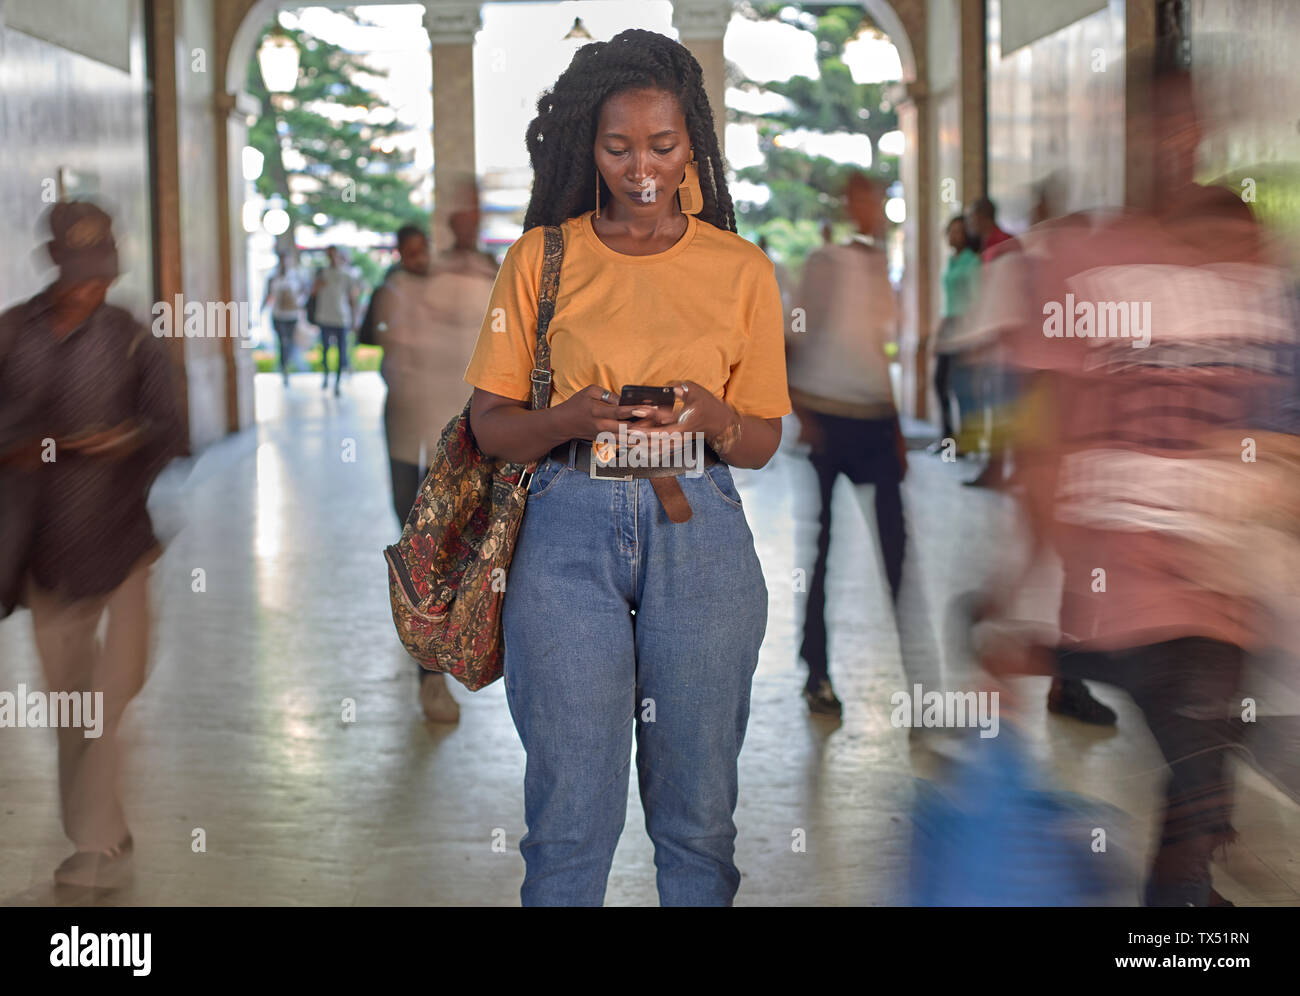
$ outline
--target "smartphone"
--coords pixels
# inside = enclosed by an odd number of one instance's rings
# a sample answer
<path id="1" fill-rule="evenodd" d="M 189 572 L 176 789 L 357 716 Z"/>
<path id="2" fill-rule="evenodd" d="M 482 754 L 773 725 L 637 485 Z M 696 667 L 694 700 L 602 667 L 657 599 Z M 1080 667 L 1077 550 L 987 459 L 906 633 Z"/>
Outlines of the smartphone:
<path id="1" fill-rule="evenodd" d="M 624 385 L 621 391 L 619 402 L 619 406 L 638 406 L 664 409 L 671 412 L 675 404 L 676 398 L 672 387 L 661 387 L 638 385 Z"/>

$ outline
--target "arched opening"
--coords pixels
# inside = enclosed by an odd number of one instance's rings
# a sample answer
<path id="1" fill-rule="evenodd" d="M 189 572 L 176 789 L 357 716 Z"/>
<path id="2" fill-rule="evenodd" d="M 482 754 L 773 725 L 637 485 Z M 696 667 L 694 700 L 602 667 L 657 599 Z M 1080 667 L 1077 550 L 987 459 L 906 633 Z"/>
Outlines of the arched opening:
<path id="1" fill-rule="evenodd" d="M 431 67 L 423 4 L 332 10 L 313 6 L 261 0 L 250 8 L 234 36 L 226 69 L 227 84 L 247 95 L 244 114 L 233 116 L 228 194 L 232 218 L 231 267 L 242 267 L 249 302 L 263 315 L 255 325 L 253 357 L 258 373 L 282 372 L 286 386 L 291 372 L 366 371 L 378 369 L 379 349 L 353 341 L 350 332 L 360 324 L 371 292 L 389 273 L 397 231 L 406 224 L 428 229 L 432 206 Z M 349 276 L 352 288 L 341 307 L 325 300 L 315 309 L 319 279 L 335 250 L 338 267 Z M 267 402 L 273 395 L 259 387 L 254 397 Z"/>
<path id="2" fill-rule="evenodd" d="M 863 171 L 885 186 L 890 230 L 885 242 L 893 283 L 900 289 L 908 332 L 903 348 L 916 351 L 918 311 L 914 304 L 922 262 L 920 224 L 925 212 L 919 192 L 917 157 L 920 124 L 914 99 L 917 65 L 911 42 L 891 4 L 881 1 L 858 4 L 856 20 L 851 7 L 790 4 L 778 10 L 733 15 L 727 37 L 728 87 L 727 158 L 738 174 L 734 190 L 741 233 L 764 246 L 778 265 L 778 278 L 791 290 L 798 287 L 803 260 L 824 241 L 842 242 L 856 230 L 844 213 L 843 186 L 850 172 Z M 913 364 L 900 351 L 894 362 L 895 394 L 906 409 L 916 393 L 909 389 Z"/>
<path id="3" fill-rule="evenodd" d="M 898 75 L 891 96 L 901 138 L 896 177 L 904 209 L 897 257 L 905 263 L 895 268 L 900 278 L 908 343 L 905 347 L 900 400 L 906 410 L 918 407 L 916 384 L 923 384 L 925 377 L 914 377 L 906 360 L 926 331 L 919 326 L 929 319 L 920 299 L 927 242 L 921 228 L 928 216 L 917 189 L 921 121 L 913 97 L 918 79 L 917 59 L 911 39 L 893 5 L 886 0 L 863 0 L 858 6 L 897 51 Z M 454 100 L 474 108 L 474 87 L 484 63 L 494 55 L 483 47 L 481 37 L 483 4 L 440 2 L 420 5 L 425 11 L 424 26 L 432 41 L 434 67 L 455 62 L 465 78 L 458 86 L 444 87 L 439 106 L 439 87 L 434 87 L 435 114 Z M 241 155 L 248 139 L 249 104 L 228 96 L 226 191 L 229 283 L 233 297 L 257 297 L 260 285 L 242 248 L 246 234 L 241 213 L 246 191 Z M 680 0 L 672 6 L 672 22 L 683 42 L 701 57 L 715 103 L 722 103 L 725 68 L 722 46 L 728 18 L 716 12 L 719 5 Z M 263 28 L 281 9 L 301 6 L 290 0 L 238 0 L 247 9 L 241 17 L 230 16 L 232 30 L 224 70 L 227 95 L 245 93 L 247 67 L 255 58 Z M 434 167 L 445 184 L 455 176 L 481 173 L 482 125 L 475 127 L 472 113 L 456 126 L 465 133 L 450 139 L 445 125 Z M 643 6 L 592 3 L 592 9 Z M 435 238 L 445 226 L 441 216 L 434 218 Z M 545 4 L 558 9 L 577 5 Z M 490 207 L 484 221 L 493 221 Z M 353 5 L 364 12 L 368 4 Z M 520 96 L 527 103 L 532 94 Z"/>

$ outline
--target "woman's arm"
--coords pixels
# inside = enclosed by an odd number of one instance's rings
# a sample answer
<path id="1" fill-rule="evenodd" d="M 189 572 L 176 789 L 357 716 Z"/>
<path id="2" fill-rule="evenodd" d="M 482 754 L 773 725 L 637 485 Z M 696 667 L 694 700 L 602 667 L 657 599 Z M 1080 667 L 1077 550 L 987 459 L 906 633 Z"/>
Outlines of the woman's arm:
<path id="1" fill-rule="evenodd" d="M 479 448 L 485 455 L 515 463 L 527 463 L 539 458 L 562 441 L 555 423 L 556 409 L 531 410 L 526 403 L 475 388 L 472 395 L 470 417 L 472 430 Z"/>
<path id="2" fill-rule="evenodd" d="M 620 424 L 625 424 L 631 429 L 650 426 L 648 420 L 624 423 L 619 421 L 645 409 L 637 406 L 619 407 L 616 394 L 609 403 L 601 399 L 606 390 L 596 385 L 589 385 L 559 405 L 539 410 L 529 409 L 529 403 L 474 388 L 471 405 L 471 427 L 480 450 L 486 455 L 515 463 L 527 463 L 541 458 L 556 446 L 571 439 L 594 440 L 600 432 L 618 433 Z"/>
<path id="3" fill-rule="evenodd" d="M 731 466 L 755 469 L 765 466 L 777 449 L 781 438 L 781 419 L 739 414 L 734 408 L 694 381 L 683 381 L 673 389 L 685 404 L 679 413 L 652 411 L 646 420 L 629 426 L 629 432 L 646 426 L 651 435 L 651 446 L 659 445 L 654 430 L 682 435 L 698 432 L 703 433 L 706 442 Z"/>
<path id="4" fill-rule="evenodd" d="M 755 469 L 765 466 L 774 454 L 780 443 L 782 420 L 778 418 L 760 418 L 756 416 L 743 416 L 740 438 L 725 455 L 726 462 L 732 466 Z"/>

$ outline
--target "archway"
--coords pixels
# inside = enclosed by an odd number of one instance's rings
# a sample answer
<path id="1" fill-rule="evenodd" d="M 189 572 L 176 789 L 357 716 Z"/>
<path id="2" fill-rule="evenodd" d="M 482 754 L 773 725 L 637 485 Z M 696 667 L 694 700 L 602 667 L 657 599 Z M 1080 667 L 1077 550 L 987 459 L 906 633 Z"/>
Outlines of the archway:
<path id="1" fill-rule="evenodd" d="M 922 141 L 928 127 L 924 83 L 924 54 L 916 45 L 925 43 L 924 8 L 905 7 L 902 16 L 891 0 L 860 0 L 860 5 L 898 51 L 902 77 L 897 108 L 905 145 L 899 168 L 908 213 L 903 224 L 906 265 L 903 276 L 904 326 L 902 407 L 914 415 L 924 412 L 925 400 L 924 357 L 919 355 L 930 321 L 930 277 L 927 264 L 933 242 L 934 211 L 919 186 L 929 175 L 925 162 L 927 152 Z M 218 193 L 223 219 L 223 277 L 231 300 L 247 299 L 248 275 L 242 247 L 241 209 L 244 189 L 240 162 L 251 107 L 241 98 L 246 70 L 264 26 L 283 7 L 302 6 L 301 0 L 233 0 L 220 11 L 219 41 L 223 41 L 224 121 L 219 124 L 219 157 L 225 165 L 225 181 Z M 439 111 L 439 64 L 450 85 L 442 87 L 442 101 L 472 101 L 472 91 L 465 88 L 472 71 L 473 38 L 480 22 L 478 0 L 425 0 L 425 23 L 433 44 L 435 73 L 435 118 Z M 721 35 L 730 16 L 729 5 L 718 0 L 676 0 L 673 19 L 683 41 L 696 52 L 698 39 L 717 40 L 715 75 L 722 70 Z M 449 177 L 475 172 L 473 120 L 452 139 L 439 142 L 435 128 L 435 173 Z M 231 392 L 231 429 L 251 423 L 251 389 Z M 232 371 L 242 378 L 248 373 L 234 370 L 240 357 L 232 357 Z M 453 84 L 448 66 L 462 70 Z M 379 0 L 359 0 L 350 6 L 367 6 Z M 713 84 L 720 93 L 721 79 Z"/>

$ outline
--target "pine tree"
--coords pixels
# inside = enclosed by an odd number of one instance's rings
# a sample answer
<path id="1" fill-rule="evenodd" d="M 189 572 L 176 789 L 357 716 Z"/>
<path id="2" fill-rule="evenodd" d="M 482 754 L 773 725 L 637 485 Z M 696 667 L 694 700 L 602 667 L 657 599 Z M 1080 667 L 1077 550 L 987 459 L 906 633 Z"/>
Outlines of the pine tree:
<path id="1" fill-rule="evenodd" d="M 727 122 L 756 124 L 765 163 L 736 171 L 738 179 L 768 186 L 772 197 L 764 204 L 739 204 L 738 225 L 749 238 L 767 237 L 775 254 L 797 266 L 806 254 L 821 243 L 822 223 L 843 221 L 842 189 L 848 173 L 857 167 L 777 144 L 778 136 L 797 129 L 826 133 L 839 132 L 867 135 L 872 142 L 873 158 L 869 174 L 889 184 L 898 178 L 898 158 L 880 154 L 879 138 L 898 128 L 898 118 L 888 98 L 890 83 L 856 84 L 843 58 L 846 43 L 863 30 L 878 30 L 861 7 L 832 4 L 794 4 L 777 2 L 744 4 L 737 9 L 745 16 L 757 20 L 778 20 L 814 34 L 819 78 L 796 76 L 785 82 L 754 82 L 729 65 L 728 85 L 775 93 L 785 97 L 793 106 L 759 115 L 728 109 Z"/>
<path id="2" fill-rule="evenodd" d="M 384 124 L 367 121 L 333 121 L 327 112 L 330 107 L 388 108 L 387 104 L 368 86 L 361 75 L 384 76 L 385 72 L 368 66 L 362 57 L 301 30 L 276 28 L 289 36 L 299 48 L 300 58 L 297 85 L 291 94 L 269 94 L 256 56 L 250 62 L 247 89 L 262 104 L 262 115 L 249 129 L 249 144 L 265 156 L 264 168 L 255 185 L 262 196 L 280 195 L 292 223 L 285 238 L 290 240 L 297 226 L 310 226 L 319 231 L 336 223 L 352 221 L 360 230 L 391 233 L 406 222 L 428 225 L 429 214 L 410 202 L 411 185 L 398 173 L 413 162 L 411 153 L 383 142 L 411 129 L 392 114 Z M 285 168 L 283 149 L 294 149 L 306 160 L 300 169 Z M 292 202 L 289 177 L 308 177 L 310 184 L 293 183 L 304 203 Z M 319 213 L 327 219 L 319 225 L 314 219 Z M 276 27 L 272 22 L 262 37 Z"/>

